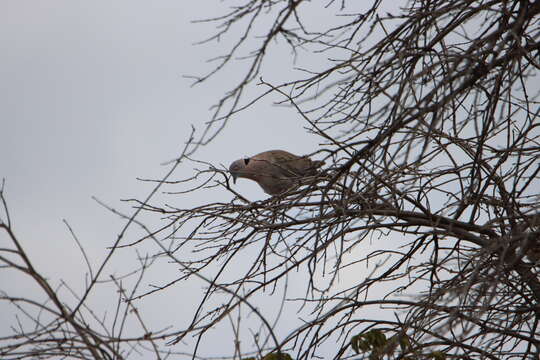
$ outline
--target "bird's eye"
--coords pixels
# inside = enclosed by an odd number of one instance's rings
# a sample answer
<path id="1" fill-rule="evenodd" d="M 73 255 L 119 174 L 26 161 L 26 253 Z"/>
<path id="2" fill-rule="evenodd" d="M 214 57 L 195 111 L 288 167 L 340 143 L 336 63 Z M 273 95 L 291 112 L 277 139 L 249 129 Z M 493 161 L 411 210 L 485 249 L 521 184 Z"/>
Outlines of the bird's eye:
<path id="1" fill-rule="evenodd" d="M 245 158 L 244 160 L 244 164 L 247 166 L 250 160 L 249 158 Z"/>

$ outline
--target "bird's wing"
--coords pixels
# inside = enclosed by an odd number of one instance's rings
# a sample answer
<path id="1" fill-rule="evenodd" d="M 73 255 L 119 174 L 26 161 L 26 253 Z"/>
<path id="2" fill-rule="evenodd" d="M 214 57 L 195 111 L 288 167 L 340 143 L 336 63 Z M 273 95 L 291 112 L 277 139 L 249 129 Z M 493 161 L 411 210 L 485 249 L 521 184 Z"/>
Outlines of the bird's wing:
<path id="1" fill-rule="evenodd" d="M 300 157 L 285 151 L 281 150 L 273 150 L 268 152 L 267 157 L 276 167 L 280 169 L 281 174 L 288 177 L 295 176 L 303 176 L 308 168 L 310 167 L 310 160 L 304 157 Z"/>

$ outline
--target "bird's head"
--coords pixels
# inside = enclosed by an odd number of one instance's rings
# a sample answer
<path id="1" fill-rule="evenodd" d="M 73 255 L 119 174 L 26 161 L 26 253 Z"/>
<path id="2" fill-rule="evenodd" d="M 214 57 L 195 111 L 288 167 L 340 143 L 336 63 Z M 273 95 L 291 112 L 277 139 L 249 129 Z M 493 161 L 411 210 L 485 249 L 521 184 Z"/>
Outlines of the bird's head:
<path id="1" fill-rule="evenodd" d="M 235 161 L 230 165 L 229 170 L 230 173 L 233 179 L 233 183 L 236 183 L 236 179 L 243 176 L 245 172 L 246 168 L 250 161 L 250 158 L 244 158 Z"/>

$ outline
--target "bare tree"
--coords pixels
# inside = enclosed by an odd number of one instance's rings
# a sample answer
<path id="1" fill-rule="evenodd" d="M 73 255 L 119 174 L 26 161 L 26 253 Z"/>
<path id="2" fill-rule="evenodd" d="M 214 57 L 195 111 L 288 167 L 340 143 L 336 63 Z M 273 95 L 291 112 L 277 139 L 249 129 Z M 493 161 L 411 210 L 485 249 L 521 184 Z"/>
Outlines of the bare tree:
<path id="1" fill-rule="evenodd" d="M 179 278 L 146 291 L 128 293 L 126 305 L 193 278 L 207 285 L 189 326 L 157 335 L 149 332 L 138 340 L 170 339 L 170 346 L 195 336 L 191 357 L 205 357 L 200 345 L 210 331 L 226 323 L 233 331 L 222 331 L 235 345 L 235 352 L 226 358 L 309 359 L 331 354 L 334 358 L 408 359 L 481 358 L 539 359 L 540 281 L 539 269 L 540 251 L 540 136 L 537 75 L 540 68 L 540 1 L 410 1 L 390 14 L 382 2 L 329 1 L 323 4 L 301 0 L 242 0 L 221 17 L 207 20 L 218 23 L 218 32 L 209 41 L 230 37 L 233 43 L 212 72 L 195 80 L 200 84 L 237 61 L 248 62 L 242 79 L 217 103 L 213 117 L 198 139 L 191 137 L 186 148 L 148 198 L 133 202 L 138 210 L 128 220 L 126 227 L 136 225 L 147 234 L 129 242 L 121 236 L 112 249 L 154 242 L 159 248 L 148 264 L 141 264 L 140 275 L 157 260 L 172 261 L 180 270 Z M 315 179 L 307 179 L 305 186 L 263 201 L 251 202 L 230 187 L 227 170 L 213 163 L 186 180 L 176 180 L 175 170 L 180 162 L 190 161 L 195 148 L 212 140 L 234 115 L 267 95 L 278 95 L 324 144 L 312 154 L 328 164 Z M 97 351 L 105 346 L 77 316 L 82 309 L 68 310 L 57 305 L 56 316 L 93 358 L 107 358 Z M 265 60 L 276 47 L 286 45 L 296 57 L 296 79 L 276 84 L 264 81 Z M 163 187 L 175 198 L 215 188 L 226 189 L 233 199 L 182 210 L 152 198 Z M 283 322 L 271 320 L 257 301 L 266 295 L 280 300 L 279 315 L 294 306 L 303 322 L 283 336 Z M 254 346 L 246 350 L 241 345 L 239 331 L 256 323 L 261 327 L 252 335 Z M 141 213 L 159 215 L 160 225 L 154 228 L 138 219 Z M 317 10 L 326 14 L 327 22 L 309 20 Z M 265 90 L 263 95 L 250 96 L 256 83 Z M 339 278 L 348 277 L 348 287 L 340 287 Z M 301 278 L 291 290 L 288 283 L 293 277 Z M 0 226 L 10 234 L 9 221 Z"/>
<path id="2" fill-rule="evenodd" d="M 87 265 L 86 282 L 82 292 L 78 292 L 69 284 L 62 280 L 50 280 L 36 267 L 25 248 L 25 243 L 16 234 L 7 205 L 3 182 L 0 188 L 0 237 L 2 244 L 0 251 L 0 260 L 3 277 L 3 285 L 0 291 L 0 299 L 3 311 L 10 309 L 11 313 L 5 312 L 2 320 L 5 325 L 15 319 L 15 323 L 10 326 L 11 332 L 0 337 L 0 359 L 92 359 L 96 360 L 113 359 L 127 359 L 142 353 L 150 353 L 152 358 L 159 359 L 173 352 L 159 347 L 160 332 L 149 330 L 137 307 L 129 300 L 138 289 L 147 268 L 153 262 L 147 258 L 139 259 L 140 266 L 132 280 L 124 282 L 126 276 L 117 277 L 109 274 L 105 279 L 104 267 L 110 262 L 115 247 L 97 267 L 90 261 L 83 246 L 66 220 L 64 222 L 81 252 L 81 257 Z M 95 309 L 89 300 L 96 296 L 104 296 L 111 301 L 113 311 L 107 315 L 107 309 Z M 8 281 L 18 283 L 28 291 L 6 291 L 4 287 Z M 59 254 L 51 261 L 63 261 L 64 254 Z M 118 243 L 123 238 L 127 225 L 118 238 Z M 103 287 L 107 290 L 97 289 Z"/>
<path id="3" fill-rule="evenodd" d="M 218 265 L 190 327 L 177 332 L 177 342 L 190 333 L 200 337 L 244 306 L 259 315 L 271 341 L 261 342 L 260 355 L 285 351 L 295 359 L 314 359 L 326 342 L 332 344 L 335 357 L 408 358 L 444 357 L 479 358 L 539 358 L 540 283 L 537 252 L 540 247 L 539 182 L 540 161 L 538 87 L 534 82 L 540 68 L 540 1 L 409 1 L 393 14 L 383 8 L 383 2 L 328 1 L 324 4 L 305 1 L 243 1 L 215 20 L 219 25 L 217 34 L 208 41 L 231 37 L 237 40 L 210 74 L 196 79 L 201 82 L 238 60 L 247 70 L 238 84 L 216 105 L 213 120 L 196 144 L 210 142 L 232 116 L 268 94 L 278 94 L 306 122 L 308 129 L 325 143 L 313 153 L 330 164 L 317 179 L 296 191 L 260 202 L 250 202 L 229 187 L 226 170 L 201 171 L 190 195 L 217 185 L 229 190 L 235 199 L 186 209 L 139 203 L 144 210 L 158 213 L 170 222 L 150 235 L 159 243 L 170 240 L 163 253 L 183 268 L 183 279 L 199 275 Z M 276 335 L 276 327 L 259 313 L 254 300 L 263 293 L 272 294 L 287 287 L 287 276 L 297 272 L 305 273 L 303 324 L 285 336 Z M 296 80 L 275 84 L 264 81 L 264 61 L 279 44 L 285 44 L 296 57 Z M 371 264 L 369 276 L 359 274 L 346 290 L 337 290 L 337 278 L 357 269 L 357 264 Z M 250 258 L 248 269 L 231 280 L 228 270 Z M 325 11 L 327 23 L 309 21 L 315 11 Z M 261 97 L 250 98 L 255 83 L 267 89 Z M 228 300 L 218 301 L 226 293 Z"/>

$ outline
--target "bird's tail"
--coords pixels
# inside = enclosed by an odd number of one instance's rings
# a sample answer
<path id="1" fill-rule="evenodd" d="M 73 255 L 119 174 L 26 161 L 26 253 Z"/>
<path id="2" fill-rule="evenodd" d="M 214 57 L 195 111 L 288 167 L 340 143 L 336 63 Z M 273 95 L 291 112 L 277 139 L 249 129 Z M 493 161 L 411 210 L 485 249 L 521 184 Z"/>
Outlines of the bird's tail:
<path id="1" fill-rule="evenodd" d="M 307 176 L 316 176 L 321 172 L 317 169 L 319 168 L 325 164 L 325 162 L 324 161 L 316 160 L 311 160 L 311 165 L 304 175 Z"/>
<path id="2" fill-rule="evenodd" d="M 315 169 L 320 167 L 324 165 L 325 163 L 324 161 L 320 160 L 314 160 L 316 161 L 312 161 L 313 167 L 314 169 L 315 167 Z"/>

